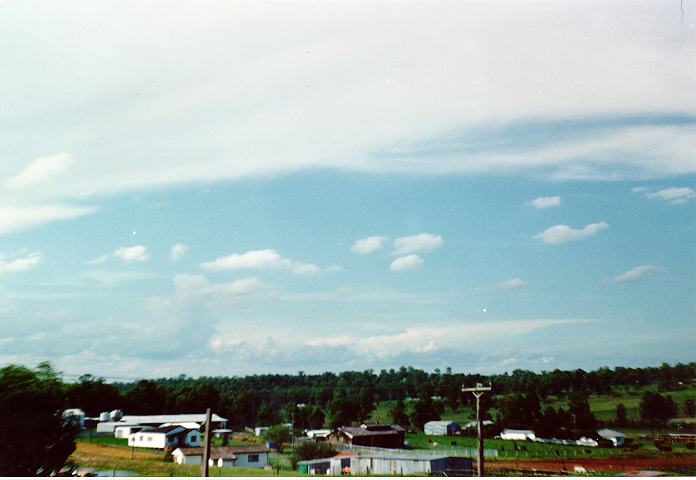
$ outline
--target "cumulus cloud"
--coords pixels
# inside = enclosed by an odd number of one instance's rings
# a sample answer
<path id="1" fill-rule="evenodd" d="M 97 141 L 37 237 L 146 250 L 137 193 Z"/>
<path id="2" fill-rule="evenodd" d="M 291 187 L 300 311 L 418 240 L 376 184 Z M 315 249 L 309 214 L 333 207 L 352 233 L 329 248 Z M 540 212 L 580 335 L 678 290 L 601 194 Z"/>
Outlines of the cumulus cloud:
<path id="1" fill-rule="evenodd" d="M 368 254 L 381 249 L 388 238 L 387 236 L 371 236 L 366 238 L 356 240 L 351 249 L 352 252 L 362 254 Z"/>
<path id="2" fill-rule="evenodd" d="M 696 195 L 696 191 L 687 187 L 672 187 L 664 189 L 655 192 L 646 194 L 648 198 L 668 201 L 673 204 L 681 204 L 685 203 Z"/>
<path id="3" fill-rule="evenodd" d="M 652 265 L 647 264 L 638 266 L 628 271 L 614 277 L 613 281 L 620 284 L 625 283 L 629 283 L 634 282 L 651 274 L 658 271 L 659 267 Z"/>
<path id="4" fill-rule="evenodd" d="M 550 227 L 544 231 L 534 236 L 534 238 L 542 240 L 545 244 L 554 245 L 583 239 L 594 235 L 600 231 L 608 228 L 610 226 L 605 222 L 599 222 L 586 225 L 586 226 L 580 229 L 574 229 L 567 225 L 557 225 Z"/>
<path id="5" fill-rule="evenodd" d="M 42 257 L 40 252 L 34 252 L 22 257 L 18 257 L 7 261 L 4 254 L 0 254 L 0 274 L 5 273 L 14 273 L 27 271 L 37 266 L 41 262 Z"/>
<path id="6" fill-rule="evenodd" d="M 392 261 L 390 265 L 390 270 L 394 272 L 402 272 L 416 269 L 421 268 L 424 262 L 418 255 L 411 254 L 406 256 L 399 257 Z"/>
<path id="7" fill-rule="evenodd" d="M 30 206 L 4 205 L 0 204 L 0 234 L 10 233 L 36 227 L 54 221 L 72 219 L 84 216 L 92 213 L 96 211 L 96 207 L 85 206 L 63 205 L 38 205 Z"/>
<path id="8" fill-rule="evenodd" d="M 514 289 L 519 288 L 524 286 L 528 283 L 527 282 L 519 278 L 513 278 L 500 283 L 500 287 L 507 289 Z"/>
<path id="9" fill-rule="evenodd" d="M 533 207 L 537 209 L 541 209 L 560 206 L 561 202 L 560 196 L 548 196 L 546 197 L 539 197 L 533 200 L 526 202 L 526 204 Z"/>
<path id="10" fill-rule="evenodd" d="M 73 163 L 72 155 L 65 153 L 61 153 L 56 155 L 45 157 L 41 157 L 34 160 L 16 175 L 9 178 L 4 182 L 4 186 L 9 189 L 20 189 L 43 183 L 48 181 L 71 166 Z"/>
<path id="11" fill-rule="evenodd" d="M 181 258 L 186 252 L 188 248 L 185 244 L 178 243 L 171 247 L 170 253 L 171 261 L 175 261 Z"/>
<path id="12" fill-rule="evenodd" d="M 218 258 L 209 262 L 205 262 L 200 265 L 201 268 L 208 271 L 221 271 L 243 269 L 275 269 L 288 270 L 297 275 L 313 275 L 319 272 L 320 268 L 313 264 L 303 263 L 282 257 L 275 249 L 264 249 L 251 251 L 241 254 L 234 254 L 227 256 Z"/>
<path id="13" fill-rule="evenodd" d="M 442 246 L 443 240 L 441 236 L 427 233 L 422 233 L 415 235 L 396 238 L 393 243 L 394 245 L 393 255 L 402 255 L 430 251 L 438 248 Z"/>
<path id="14" fill-rule="evenodd" d="M 148 260 L 150 257 L 147 251 L 145 246 L 139 245 L 131 247 L 122 247 L 118 249 L 113 252 L 113 256 L 122 260 L 127 263 L 136 262 L 142 262 Z"/>
<path id="15" fill-rule="evenodd" d="M 107 255 L 101 255 L 92 259 L 87 262 L 88 265 L 96 265 L 105 263 L 109 258 L 111 256 Z"/>

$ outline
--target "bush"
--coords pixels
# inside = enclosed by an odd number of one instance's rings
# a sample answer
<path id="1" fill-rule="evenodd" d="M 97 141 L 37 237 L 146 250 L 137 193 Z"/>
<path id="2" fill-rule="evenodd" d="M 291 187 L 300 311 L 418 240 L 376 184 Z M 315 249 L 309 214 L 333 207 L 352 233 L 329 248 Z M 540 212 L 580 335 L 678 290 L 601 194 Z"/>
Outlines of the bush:
<path id="1" fill-rule="evenodd" d="M 690 441 L 689 442 L 685 442 L 685 448 L 692 450 L 694 450 L 696 447 L 696 442 Z"/>

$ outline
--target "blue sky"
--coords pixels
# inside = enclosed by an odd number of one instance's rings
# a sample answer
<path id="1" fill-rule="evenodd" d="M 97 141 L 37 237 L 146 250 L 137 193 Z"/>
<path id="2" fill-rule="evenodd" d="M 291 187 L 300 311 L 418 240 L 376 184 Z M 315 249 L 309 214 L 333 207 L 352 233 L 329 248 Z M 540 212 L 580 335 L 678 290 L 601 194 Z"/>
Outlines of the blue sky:
<path id="1" fill-rule="evenodd" d="M 0 2 L 0 124 L 0 364 L 50 361 L 67 373 L 130 378 L 177 374 L 203 375 L 389 368 L 403 365 L 485 372 L 650 364 L 693 360 L 696 306 L 696 188 L 695 3 L 637 2 L 631 4 L 527 2 L 290 3 Z"/>

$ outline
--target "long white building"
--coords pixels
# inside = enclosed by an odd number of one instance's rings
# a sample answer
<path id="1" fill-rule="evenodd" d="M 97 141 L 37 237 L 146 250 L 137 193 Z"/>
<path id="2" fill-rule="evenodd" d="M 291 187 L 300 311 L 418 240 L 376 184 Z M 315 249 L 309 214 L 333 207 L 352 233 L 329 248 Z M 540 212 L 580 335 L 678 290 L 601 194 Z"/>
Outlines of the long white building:
<path id="1" fill-rule="evenodd" d="M 152 448 L 159 449 L 183 447 L 199 447 L 201 444 L 201 434 L 199 430 L 193 430 L 185 428 L 181 426 L 170 426 L 150 430 L 146 430 L 130 434 L 128 437 L 128 445 L 134 447 Z"/>

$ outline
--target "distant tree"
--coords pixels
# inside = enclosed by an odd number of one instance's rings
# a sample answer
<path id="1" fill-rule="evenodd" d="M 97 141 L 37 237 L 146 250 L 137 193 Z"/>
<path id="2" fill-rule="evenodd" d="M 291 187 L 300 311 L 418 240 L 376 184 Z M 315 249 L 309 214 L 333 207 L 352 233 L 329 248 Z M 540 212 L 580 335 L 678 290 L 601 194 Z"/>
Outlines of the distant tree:
<path id="1" fill-rule="evenodd" d="M 159 387 L 156 382 L 149 380 L 141 380 L 129 391 L 124 395 L 124 401 L 126 404 L 126 410 L 131 414 L 138 414 L 145 415 L 161 413 L 164 405 L 166 405 L 168 397 L 166 389 Z"/>
<path id="2" fill-rule="evenodd" d="M 660 430 L 666 426 L 669 419 L 674 418 L 677 414 L 677 406 L 673 399 L 669 396 L 663 397 L 661 394 L 647 391 L 643 395 L 639 407 L 640 417 L 642 422 L 654 430 Z"/>
<path id="3" fill-rule="evenodd" d="M 685 416 L 690 417 L 694 417 L 696 414 L 696 402 L 692 399 L 685 399 L 683 405 L 683 411 Z"/>
<path id="4" fill-rule="evenodd" d="M 278 410 L 273 407 L 273 406 L 266 402 L 262 402 L 258 410 L 257 419 L 256 425 L 264 426 L 278 424 L 280 421 L 280 416 Z"/>
<path id="5" fill-rule="evenodd" d="M 310 460 L 320 458 L 328 458 L 333 457 L 337 453 L 332 444 L 325 442 L 320 442 L 306 441 L 304 442 L 300 442 L 295 448 L 291 457 L 291 462 L 293 469 L 297 469 L 297 463 L 300 461 Z"/>
<path id="6" fill-rule="evenodd" d="M 67 386 L 67 391 L 68 401 L 72 408 L 79 408 L 85 411 L 88 416 L 96 416 L 105 411 L 109 411 L 118 408 L 123 408 L 117 386 L 105 383 L 104 379 L 87 374 L 80 377 L 78 382 Z"/>
<path id="7" fill-rule="evenodd" d="M 48 363 L 43 363 L 33 370 L 20 366 L 11 365 L 0 370 L 0 431 L 4 432 L 6 438 L 0 450 L 0 476 L 48 476 L 56 473 L 61 469 L 69 455 L 75 450 L 75 438 L 80 428 L 72 421 L 63 419 L 62 412 L 68 405 L 66 387 Z"/>
<path id="8" fill-rule="evenodd" d="M 589 404 L 589 395 L 586 389 L 582 388 L 573 391 L 570 396 L 570 401 L 569 412 L 573 420 L 573 427 L 577 436 L 594 434 L 597 427 L 597 423 L 596 419 L 591 411 Z"/>
<path id="9" fill-rule="evenodd" d="M 283 444 L 289 442 L 292 437 L 290 431 L 286 425 L 275 425 L 266 430 L 263 435 L 263 439 L 269 442 L 276 444 L 278 447 L 278 451 L 282 451 Z"/>
<path id="10" fill-rule="evenodd" d="M 442 402 L 438 400 L 434 400 L 429 397 L 421 398 L 415 403 L 413 412 L 410 417 L 411 424 L 418 430 L 422 431 L 426 422 L 436 420 L 440 420 L 444 409 Z"/>
<path id="11" fill-rule="evenodd" d="M 628 424 L 626 408 L 624 404 L 623 403 L 619 403 L 616 408 L 616 424 L 619 426 L 625 426 Z"/>
<path id="12" fill-rule="evenodd" d="M 393 424 L 399 425 L 406 428 L 409 424 L 409 420 L 408 416 L 406 412 L 406 407 L 404 402 L 402 399 L 398 399 L 393 407 L 390 412 L 391 419 Z"/>

